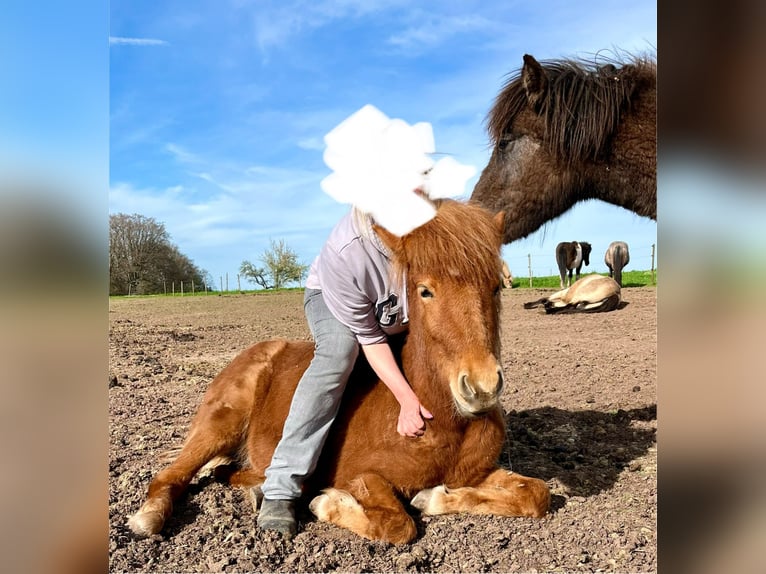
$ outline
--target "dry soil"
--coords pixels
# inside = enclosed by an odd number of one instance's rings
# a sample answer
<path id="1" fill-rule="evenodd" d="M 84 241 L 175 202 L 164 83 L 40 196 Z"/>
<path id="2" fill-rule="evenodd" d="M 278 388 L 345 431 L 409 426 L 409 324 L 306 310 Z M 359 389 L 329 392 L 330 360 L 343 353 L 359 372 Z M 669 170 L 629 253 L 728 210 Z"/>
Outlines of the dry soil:
<path id="1" fill-rule="evenodd" d="M 347 531 L 314 520 L 307 510 L 300 510 L 300 533 L 291 541 L 256 529 L 254 513 L 245 492 L 207 478 L 195 481 L 179 502 L 161 534 L 147 539 L 136 539 L 126 526 L 127 517 L 140 507 L 150 480 L 162 466 L 158 456 L 181 442 L 207 385 L 237 353 L 256 341 L 277 337 L 309 339 L 300 292 L 158 298 L 113 299 L 110 303 L 110 449 L 109 458 L 110 572 L 419 572 L 654 572 L 657 566 L 656 329 L 656 290 L 652 288 L 624 288 L 625 308 L 607 313 L 584 315 L 547 315 L 521 306 L 550 292 L 539 290 L 504 290 L 502 318 L 502 360 L 506 381 L 502 402 L 507 415 L 509 443 L 500 465 L 546 480 L 554 493 L 551 513 L 542 520 L 461 515 L 422 517 L 413 509 L 420 534 L 410 545 L 398 546 L 364 540 Z"/>

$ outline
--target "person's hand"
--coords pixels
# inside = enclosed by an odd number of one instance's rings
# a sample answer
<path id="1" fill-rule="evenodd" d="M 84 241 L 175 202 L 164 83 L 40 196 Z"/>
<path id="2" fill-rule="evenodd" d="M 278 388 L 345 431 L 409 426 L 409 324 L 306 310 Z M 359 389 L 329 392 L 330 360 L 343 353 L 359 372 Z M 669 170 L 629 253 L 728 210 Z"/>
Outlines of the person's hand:
<path id="1" fill-rule="evenodd" d="M 400 435 L 410 437 L 417 437 L 422 436 L 425 432 L 425 424 L 424 419 L 432 419 L 433 415 L 416 399 L 404 405 L 401 405 L 400 412 L 397 424 L 397 431 Z"/>

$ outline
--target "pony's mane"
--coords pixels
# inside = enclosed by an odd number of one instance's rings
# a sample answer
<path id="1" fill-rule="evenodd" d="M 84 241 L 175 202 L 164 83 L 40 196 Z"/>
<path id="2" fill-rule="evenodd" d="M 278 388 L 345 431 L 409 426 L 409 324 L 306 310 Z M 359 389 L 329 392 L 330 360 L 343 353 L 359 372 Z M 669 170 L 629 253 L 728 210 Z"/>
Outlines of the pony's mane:
<path id="1" fill-rule="evenodd" d="M 647 56 L 632 56 L 628 62 L 606 59 L 599 63 L 570 59 L 548 60 L 539 62 L 547 74 L 548 84 L 545 93 L 536 104 L 536 108 L 545 122 L 544 145 L 560 159 L 569 162 L 598 158 L 604 149 L 619 123 L 621 113 L 627 109 L 636 90 L 645 81 L 656 82 L 656 60 Z M 496 146 L 517 116 L 529 105 L 520 69 L 512 75 L 499 94 L 487 118 L 487 129 L 493 142 Z"/>
<path id="2" fill-rule="evenodd" d="M 396 275 L 426 272 L 431 274 L 433 270 L 455 276 L 476 278 L 488 284 L 499 281 L 501 262 L 498 248 L 500 244 L 500 232 L 489 212 L 476 204 L 460 202 L 444 199 L 433 201 L 437 208 L 436 217 L 403 237 L 403 251 L 394 261 L 394 271 Z"/>

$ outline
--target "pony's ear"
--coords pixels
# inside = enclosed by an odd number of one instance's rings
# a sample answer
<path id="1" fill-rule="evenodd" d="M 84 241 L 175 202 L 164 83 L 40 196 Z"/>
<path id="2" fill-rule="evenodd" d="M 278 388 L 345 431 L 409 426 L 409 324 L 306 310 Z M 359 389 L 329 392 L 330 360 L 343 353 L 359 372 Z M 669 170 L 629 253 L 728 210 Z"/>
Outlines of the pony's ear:
<path id="1" fill-rule="evenodd" d="M 394 253 L 397 253 L 401 250 L 402 238 L 392 233 L 383 227 L 373 223 L 373 230 L 381 239 L 387 248 Z"/>
<path id="2" fill-rule="evenodd" d="M 531 55 L 526 54 L 522 57 L 524 62 L 521 74 L 522 84 L 526 92 L 528 103 L 534 109 L 545 93 L 547 88 L 548 80 L 546 72 L 537 60 Z"/>

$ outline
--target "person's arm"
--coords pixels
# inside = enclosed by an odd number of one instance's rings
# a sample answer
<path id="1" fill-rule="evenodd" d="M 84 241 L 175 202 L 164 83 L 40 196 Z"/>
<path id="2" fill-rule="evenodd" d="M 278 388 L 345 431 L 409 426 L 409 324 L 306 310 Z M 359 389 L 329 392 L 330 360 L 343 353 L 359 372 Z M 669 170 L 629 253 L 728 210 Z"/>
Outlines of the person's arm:
<path id="1" fill-rule="evenodd" d="M 400 406 L 400 412 L 397 424 L 397 431 L 400 435 L 411 437 L 422 436 L 425 431 L 425 423 L 423 418 L 433 418 L 432 414 L 422 405 L 397 365 L 390 347 L 387 342 L 374 344 L 362 345 L 363 351 L 370 365 L 386 386 L 390 389 Z"/>

